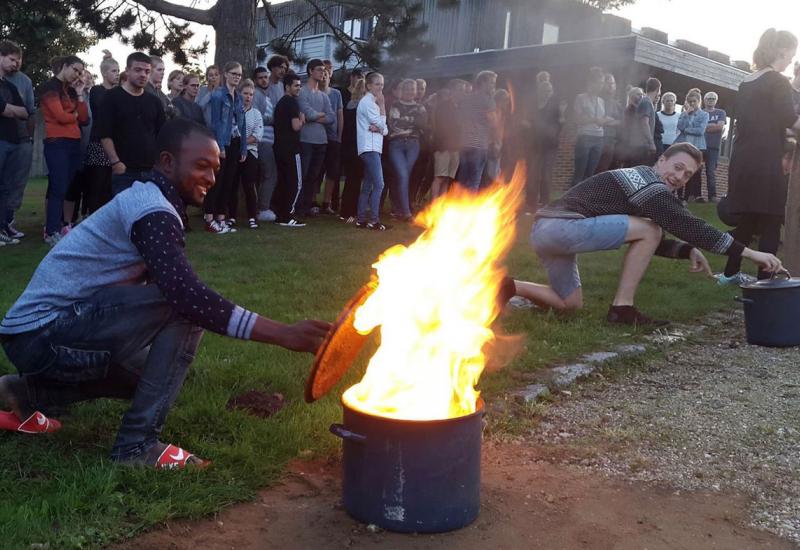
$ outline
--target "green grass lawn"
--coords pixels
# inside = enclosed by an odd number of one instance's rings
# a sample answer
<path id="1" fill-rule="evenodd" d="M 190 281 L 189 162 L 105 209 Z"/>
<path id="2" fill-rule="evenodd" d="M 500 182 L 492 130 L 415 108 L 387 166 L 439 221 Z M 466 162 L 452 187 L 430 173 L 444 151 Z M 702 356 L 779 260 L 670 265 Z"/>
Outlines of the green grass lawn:
<path id="1" fill-rule="evenodd" d="M 48 542 L 51 548 L 93 547 L 128 537 L 168 518 L 200 516 L 253 496 L 256 490 L 277 479 L 288 460 L 298 456 L 318 456 L 337 452 L 339 441 L 327 432 L 329 424 L 341 418 L 338 398 L 343 388 L 357 380 L 363 361 L 332 394 L 312 405 L 302 402 L 303 384 L 312 362 L 312 356 L 206 333 L 179 400 L 169 417 L 162 437 L 215 462 L 206 472 L 160 472 L 114 466 L 107 458 L 125 404 L 106 400 L 75 406 L 61 431 L 51 436 L 25 436 L 0 432 L 0 547 L 13 548 Z M 330 219 L 314 221 L 306 228 L 295 230 L 269 226 L 222 236 L 204 233 L 193 214 L 194 231 L 188 235 L 188 254 L 201 277 L 212 287 L 243 306 L 280 321 L 291 322 L 308 318 L 333 319 L 346 301 L 370 277 L 371 265 L 380 252 L 398 242 L 412 242 L 419 230 L 402 226 L 385 233 L 360 231 Z M 622 253 L 585 254 L 580 261 L 587 309 L 578 315 L 562 316 L 530 311 L 510 311 L 499 322 L 504 333 L 524 335 L 525 348 L 507 368 L 485 377 L 480 385 L 490 401 L 511 385 L 510 370 L 527 371 L 616 343 L 635 341 L 638 335 L 629 328 L 606 325 L 603 319 L 614 292 Z M 688 273 L 688 262 L 656 258 L 639 292 L 638 305 L 650 315 L 682 322 L 712 310 L 730 306 L 735 290 L 718 288 L 712 281 Z M 0 248 L 0 315 L 15 301 L 48 248 L 41 240 L 44 181 L 32 181 L 17 226 L 30 235 L 19 246 Z M 288 406 L 267 421 L 225 409 L 229 397 L 254 389 L 285 394 Z M 509 258 L 510 273 L 516 277 L 544 282 L 544 274 L 526 241 L 532 218 L 520 219 L 517 242 Z M 712 205 L 695 205 L 696 212 L 709 219 L 715 218 Z M 15 371 L 2 355 L 0 373 Z M 713 257 L 714 268 L 720 269 L 724 258 Z M 82 273 L 65 273 L 64 277 L 82 277 Z M 445 278 L 447 273 L 430 273 Z"/>

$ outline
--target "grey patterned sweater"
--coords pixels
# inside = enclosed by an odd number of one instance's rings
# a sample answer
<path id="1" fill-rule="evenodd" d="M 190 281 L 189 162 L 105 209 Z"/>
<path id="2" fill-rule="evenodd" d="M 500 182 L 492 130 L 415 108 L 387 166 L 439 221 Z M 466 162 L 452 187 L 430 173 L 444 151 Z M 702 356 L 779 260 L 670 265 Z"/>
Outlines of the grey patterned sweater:
<path id="1" fill-rule="evenodd" d="M 629 215 L 650 219 L 667 232 L 686 242 L 664 239 L 656 252 L 657 255 L 675 258 L 687 258 L 693 247 L 728 256 L 740 256 L 744 249 L 744 245 L 734 240 L 732 236 L 717 229 L 691 213 L 660 179 L 651 167 L 640 166 L 604 172 L 587 179 L 573 187 L 560 198 L 552 202 L 538 211 L 535 217 L 562 218 L 585 218 L 609 215 Z"/>

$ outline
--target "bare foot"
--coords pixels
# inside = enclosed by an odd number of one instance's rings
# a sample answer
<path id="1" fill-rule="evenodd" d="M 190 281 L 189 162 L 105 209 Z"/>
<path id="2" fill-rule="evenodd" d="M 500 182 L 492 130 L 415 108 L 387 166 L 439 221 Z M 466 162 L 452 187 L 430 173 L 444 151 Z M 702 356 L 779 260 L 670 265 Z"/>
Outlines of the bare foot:
<path id="1" fill-rule="evenodd" d="M 16 414 L 18 418 L 22 419 L 22 413 L 20 409 L 20 404 L 18 399 L 12 388 L 18 384 L 22 383 L 21 378 L 17 375 L 6 375 L 1 377 L 0 378 L 0 401 L 5 409 L 10 410 Z"/>

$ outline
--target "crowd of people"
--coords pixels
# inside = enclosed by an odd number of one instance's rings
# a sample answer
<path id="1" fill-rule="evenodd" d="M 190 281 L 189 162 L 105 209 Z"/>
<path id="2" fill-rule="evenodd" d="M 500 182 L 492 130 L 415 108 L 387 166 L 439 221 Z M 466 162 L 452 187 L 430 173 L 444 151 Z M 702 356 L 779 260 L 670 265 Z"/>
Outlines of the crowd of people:
<path id="1" fill-rule="evenodd" d="M 763 279 L 783 268 L 777 251 L 787 192 L 784 156 L 787 130 L 800 131 L 800 119 L 789 80 L 781 75 L 797 54 L 798 41 L 790 32 L 768 30 L 753 55 L 757 71 L 743 79 L 737 100 L 738 128 L 730 167 L 729 210 L 736 216 L 735 229 L 726 233 L 692 214 L 678 196 L 704 165 L 713 166 L 726 115 L 715 108 L 717 96 L 691 89 L 677 118 L 675 93 L 664 93 L 662 110 L 656 111 L 661 85 L 654 77 L 628 91 L 626 107 L 614 104 L 616 82 L 600 69 L 591 69 L 586 91 L 573 102 L 577 129 L 574 184 L 563 196 L 546 204 L 553 159 L 568 106 L 555 98 L 550 74 L 538 74 L 535 99 L 525 115 L 510 117 L 511 93 L 496 89 L 497 74 L 484 70 L 470 83 L 457 79 L 430 96 L 424 81 L 403 78 L 384 95 L 384 76 L 352 70 L 347 87 L 331 87 L 332 66 L 323 60 L 309 60 L 305 85 L 280 55 L 246 79 L 238 62 L 208 68 L 204 81 L 179 71 L 168 74 L 168 95 L 161 91 L 164 61 L 138 52 L 128 56 L 124 70 L 108 55 L 101 64 L 102 84 L 94 87 L 81 59 L 71 55 L 54 61 L 52 78 L 38 89 L 45 125 L 45 153 L 49 174 L 44 240 L 54 246 L 38 266 L 27 287 L 0 322 L 0 344 L 19 373 L 0 376 L 1 430 L 46 434 L 62 427 L 56 417 L 76 402 L 105 397 L 130 400 L 110 455 L 118 463 L 166 468 L 203 467 L 209 463 L 159 437 L 205 331 L 314 354 L 331 327 L 326 321 L 308 320 L 289 325 L 260 316 L 220 296 L 198 278 L 185 255 L 186 206 L 202 207 L 206 230 L 219 235 L 237 230 L 239 190 L 244 190 L 247 225 L 254 229 L 264 220 L 295 228 L 314 216 L 338 213 L 342 221 L 370 230 L 387 230 L 379 217 L 387 179 L 393 218 L 408 221 L 422 196 L 442 194 L 454 182 L 477 191 L 515 160 L 520 144 L 534 160 L 529 175 L 535 211 L 530 242 L 549 278 L 548 285 L 508 278 L 500 286 L 499 304 L 520 297 L 552 310 L 580 309 L 584 303 L 577 254 L 627 247 L 616 292 L 607 314 L 608 322 L 637 326 L 666 324 L 639 311 L 633 303 L 653 255 L 690 262 L 690 271 L 712 274 L 702 250 L 729 257 L 720 283 L 743 283 L 742 258 L 756 264 Z M 5 244 L 17 240 L 12 217 L 23 188 L 19 168 L 32 135 L 33 91 L 19 72 L 22 51 L 12 43 L 0 42 L 0 223 Z M 86 216 L 73 230 L 70 223 L 85 210 Z M 748 248 L 758 234 L 760 251 Z"/>

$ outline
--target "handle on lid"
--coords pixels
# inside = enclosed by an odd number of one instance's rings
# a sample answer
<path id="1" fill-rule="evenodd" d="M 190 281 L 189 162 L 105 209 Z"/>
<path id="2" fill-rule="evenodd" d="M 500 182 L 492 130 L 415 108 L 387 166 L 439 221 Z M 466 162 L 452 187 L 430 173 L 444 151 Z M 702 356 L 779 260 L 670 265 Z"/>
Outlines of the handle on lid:
<path id="1" fill-rule="evenodd" d="M 733 299 L 737 302 L 744 304 L 752 304 L 753 300 L 751 299 L 737 296 Z"/>

